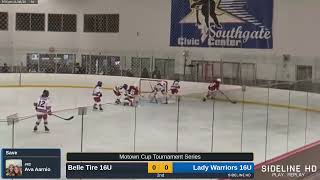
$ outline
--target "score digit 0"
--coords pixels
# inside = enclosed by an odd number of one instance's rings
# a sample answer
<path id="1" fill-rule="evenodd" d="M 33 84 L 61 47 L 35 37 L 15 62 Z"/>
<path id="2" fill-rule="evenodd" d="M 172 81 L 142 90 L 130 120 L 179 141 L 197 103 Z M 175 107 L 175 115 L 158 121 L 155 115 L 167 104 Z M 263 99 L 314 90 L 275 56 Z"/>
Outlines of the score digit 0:
<path id="1" fill-rule="evenodd" d="M 172 163 L 168 162 L 148 162 L 148 173 L 173 173 L 173 167 Z"/>

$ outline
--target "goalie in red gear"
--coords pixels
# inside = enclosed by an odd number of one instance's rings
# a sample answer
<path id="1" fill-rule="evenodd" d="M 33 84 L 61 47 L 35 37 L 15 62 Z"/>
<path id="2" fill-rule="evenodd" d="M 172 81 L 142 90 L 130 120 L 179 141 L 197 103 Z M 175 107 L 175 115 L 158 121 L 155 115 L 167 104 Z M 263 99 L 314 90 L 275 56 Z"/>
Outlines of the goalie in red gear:
<path id="1" fill-rule="evenodd" d="M 38 126 L 40 125 L 42 118 L 44 121 L 44 127 L 46 132 L 49 132 L 47 117 L 48 119 L 48 115 L 51 115 L 51 105 L 49 97 L 49 92 L 48 90 L 44 90 L 42 94 L 37 100 L 37 102 L 34 102 L 35 109 L 37 113 L 37 119 L 36 124 L 33 130 L 36 131 L 38 130 Z"/>
<path id="2" fill-rule="evenodd" d="M 205 96 L 204 98 L 203 96 L 203 101 L 206 101 L 207 97 L 208 98 L 214 99 L 216 95 L 216 92 L 219 91 L 221 80 L 219 77 L 218 79 L 214 80 L 210 85 L 209 83 L 208 90 L 208 91 L 206 95 Z"/>
<path id="3" fill-rule="evenodd" d="M 138 97 L 139 93 L 138 87 L 134 86 L 130 86 L 126 94 L 124 95 L 126 95 L 125 99 L 127 102 L 129 106 L 135 106 L 138 102 L 138 100 L 136 98 Z"/>
<path id="4" fill-rule="evenodd" d="M 98 109 L 97 106 L 98 104 L 99 108 L 100 109 L 98 110 L 103 111 L 101 102 L 102 92 L 101 87 L 102 89 L 102 82 L 100 81 L 98 81 L 97 84 L 94 89 L 92 94 L 93 96 L 94 103 L 93 108 L 95 110 L 97 110 Z"/>

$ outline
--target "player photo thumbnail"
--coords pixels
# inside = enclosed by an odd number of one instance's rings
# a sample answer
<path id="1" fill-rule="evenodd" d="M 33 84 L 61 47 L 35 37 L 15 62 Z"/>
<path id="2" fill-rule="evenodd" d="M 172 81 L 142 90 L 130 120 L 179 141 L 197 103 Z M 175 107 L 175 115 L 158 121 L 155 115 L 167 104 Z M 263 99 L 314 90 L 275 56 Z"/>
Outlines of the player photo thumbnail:
<path id="1" fill-rule="evenodd" d="M 5 175 L 8 176 L 16 177 L 17 176 L 21 176 L 22 174 L 22 160 L 20 159 L 9 159 L 5 161 L 6 168 Z"/>

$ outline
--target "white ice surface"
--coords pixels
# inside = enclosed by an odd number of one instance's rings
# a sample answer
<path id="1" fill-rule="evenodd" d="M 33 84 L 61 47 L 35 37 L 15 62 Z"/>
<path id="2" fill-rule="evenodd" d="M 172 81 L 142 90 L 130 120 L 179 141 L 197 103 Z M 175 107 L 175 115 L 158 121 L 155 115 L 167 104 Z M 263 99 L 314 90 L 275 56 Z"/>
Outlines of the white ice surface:
<path id="1" fill-rule="evenodd" d="M 144 103 L 136 109 L 136 115 L 134 108 L 114 105 L 104 105 L 104 112 L 94 112 L 89 108 L 88 113 L 84 118 L 83 148 L 84 152 L 133 152 L 135 147 L 135 152 L 175 152 L 178 148 L 178 152 L 210 152 L 212 146 L 214 152 L 255 152 L 255 164 L 265 160 L 265 143 L 267 138 L 267 159 L 280 155 L 305 144 L 305 134 L 308 143 L 318 140 L 320 136 L 320 113 L 291 110 L 257 105 L 232 104 L 227 102 L 216 102 L 214 105 L 212 101 L 205 102 L 183 98 L 179 104 L 154 104 Z M 61 179 L 65 179 L 65 153 L 70 152 L 79 152 L 81 137 L 81 117 L 77 115 L 77 110 L 71 108 L 82 106 L 91 106 L 92 102 L 91 96 L 92 90 L 86 89 L 48 88 L 53 104 L 53 110 L 71 109 L 56 113 L 62 116 L 76 116 L 72 121 L 64 121 L 53 117 L 49 117 L 49 127 L 51 132 L 47 134 L 34 134 L 32 130 L 36 119 L 34 118 L 22 121 L 15 125 L 14 148 L 62 148 L 62 160 Z M 0 93 L 0 119 L 3 120 L 9 115 L 17 113 L 21 116 L 31 115 L 35 113 L 32 105 L 44 88 L 1 88 Z M 0 122 L 0 148 L 10 148 L 12 144 L 11 126 L 4 122 Z M 113 97 L 111 91 L 104 91 L 103 102 L 113 102 Z M 268 131 L 266 139 L 266 126 L 268 118 Z M 177 145 L 177 123 L 179 123 L 178 129 L 178 147 Z M 213 131 L 213 142 L 211 140 Z M 41 123 L 40 128 L 43 128 Z"/>

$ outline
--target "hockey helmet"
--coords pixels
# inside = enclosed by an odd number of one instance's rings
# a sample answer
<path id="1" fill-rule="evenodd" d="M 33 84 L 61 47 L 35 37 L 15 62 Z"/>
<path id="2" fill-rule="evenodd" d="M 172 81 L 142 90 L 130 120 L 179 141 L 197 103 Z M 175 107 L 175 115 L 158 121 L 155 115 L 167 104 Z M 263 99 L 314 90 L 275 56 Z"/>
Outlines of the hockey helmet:
<path id="1" fill-rule="evenodd" d="M 128 87 L 128 85 L 127 84 L 123 84 L 122 88 L 123 87 L 126 91 Z"/>
<path id="2" fill-rule="evenodd" d="M 99 81 L 96 83 L 98 84 L 96 85 L 101 87 L 102 86 L 102 82 L 100 81 Z"/>
<path id="3" fill-rule="evenodd" d="M 163 87 L 166 83 L 166 82 L 162 80 L 158 83 L 161 84 Z"/>
<path id="4" fill-rule="evenodd" d="M 219 78 L 216 80 L 219 82 L 221 82 L 221 79 Z"/>
<path id="5" fill-rule="evenodd" d="M 49 91 L 48 90 L 44 90 L 42 94 L 43 97 L 49 97 Z"/>

